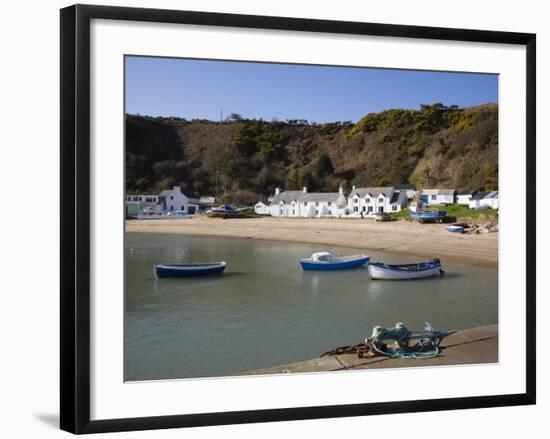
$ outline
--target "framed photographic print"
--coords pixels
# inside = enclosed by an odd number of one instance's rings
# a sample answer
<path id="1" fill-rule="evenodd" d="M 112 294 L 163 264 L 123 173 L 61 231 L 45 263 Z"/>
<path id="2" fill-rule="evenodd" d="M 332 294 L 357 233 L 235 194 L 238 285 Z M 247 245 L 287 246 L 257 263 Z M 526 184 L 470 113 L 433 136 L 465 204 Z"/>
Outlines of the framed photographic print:
<path id="1" fill-rule="evenodd" d="M 195 12 L 79 5 L 61 11 L 61 429 L 84 433 L 535 404 L 535 38 L 533 34 Z"/>

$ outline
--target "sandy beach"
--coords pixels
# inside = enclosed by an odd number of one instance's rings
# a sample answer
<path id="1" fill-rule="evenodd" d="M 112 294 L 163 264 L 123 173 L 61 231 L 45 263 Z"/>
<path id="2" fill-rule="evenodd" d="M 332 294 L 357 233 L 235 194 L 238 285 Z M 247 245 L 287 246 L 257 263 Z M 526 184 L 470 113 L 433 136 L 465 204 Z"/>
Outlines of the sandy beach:
<path id="1" fill-rule="evenodd" d="M 271 240 L 290 242 L 315 243 L 375 251 L 385 251 L 420 256 L 424 258 L 439 257 L 444 264 L 446 261 L 495 269 L 498 268 L 498 233 L 488 233 L 476 235 L 462 235 L 448 233 L 441 224 L 422 224 L 400 221 L 377 223 L 369 219 L 335 219 L 277 218 L 271 217 L 247 219 L 225 219 L 197 216 L 186 219 L 146 220 L 126 220 L 126 231 L 131 232 L 188 234 L 186 235 Z"/>

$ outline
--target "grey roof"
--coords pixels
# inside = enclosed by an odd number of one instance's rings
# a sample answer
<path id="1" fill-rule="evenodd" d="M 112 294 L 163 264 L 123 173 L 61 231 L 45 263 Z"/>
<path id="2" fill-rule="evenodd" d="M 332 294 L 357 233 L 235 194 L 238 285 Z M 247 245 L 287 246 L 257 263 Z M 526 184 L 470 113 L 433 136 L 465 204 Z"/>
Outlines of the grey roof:
<path id="1" fill-rule="evenodd" d="M 441 189 L 438 191 L 438 195 L 455 195 L 456 191 L 457 190 L 451 189 Z"/>
<path id="2" fill-rule="evenodd" d="M 477 192 L 475 191 L 470 190 L 467 190 L 463 191 L 459 191 L 458 190 L 457 195 L 461 196 L 459 195 L 473 195 Z"/>
<path id="3" fill-rule="evenodd" d="M 376 197 L 382 194 L 387 198 L 394 189 L 393 187 L 366 187 L 364 188 L 357 188 L 353 190 L 349 195 L 350 198 L 356 194 L 361 197 L 365 197 L 367 194 L 373 197 Z"/>
<path id="4" fill-rule="evenodd" d="M 283 191 L 273 197 L 272 204 L 278 204 L 282 201 L 285 203 L 291 203 L 292 201 L 309 202 L 333 202 L 343 208 L 346 204 L 346 197 L 338 192 L 309 192 L 305 193 L 302 191 Z"/>
<path id="5" fill-rule="evenodd" d="M 489 193 L 485 198 L 498 198 L 499 192 L 497 191 L 493 191 Z"/>
<path id="6" fill-rule="evenodd" d="M 422 193 L 428 195 L 453 195 L 457 192 L 456 191 L 455 189 L 426 189 L 422 190 Z"/>
<path id="7" fill-rule="evenodd" d="M 398 193 L 396 192 L 394 193 L 390 202 L 390 204 L 397 204 L 402 205 L 407 204 L 408 200 L 408 198 L 406 194 L 406 192 L 402 191 Z"/>
<path id="8" fill-rule="evenodd" d="M 291 191 L 283 191 L 278 194 L 276 194 L 273 198 L 271 202 L 274 204 L 278 204 L 282 201 L 286 203 L 289 203 L 294 200 L 298 200 L 300 196 L 304 194 L 302 190 L 296 191 L 298 190 L 295 190 Z"/>
<path id="9" fill-rule="evenodd" d="M 478 192 L 472 196 L 471 200 L 479 200 L 484 198 L 490 193 L 486 192 Z"/>

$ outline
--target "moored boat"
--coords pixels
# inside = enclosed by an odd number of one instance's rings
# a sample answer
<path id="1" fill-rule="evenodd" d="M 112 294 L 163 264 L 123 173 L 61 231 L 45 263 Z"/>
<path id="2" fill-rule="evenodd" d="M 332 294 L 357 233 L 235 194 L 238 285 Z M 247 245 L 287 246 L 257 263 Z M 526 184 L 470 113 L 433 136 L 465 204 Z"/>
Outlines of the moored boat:
<path id="1" fill-rule="evenodd" d="M 443 272 L 441 268 L 441 263 L 439 259 L 434 259 L 430 261 L 410 264 L 399 264 L 395 265 L 378 262 L 370 262 L 368 266 L 369 274 L 372 279 L 393 280 L 403 280 L 425 278 L 438 276 Z"/>
<path id="2" fill-rule="evenodd" d="M 225 262 L 215 262 L 211 263 L 200 263 L 178 264 L 155 264 L 155 273 L 158 278 L 183 277 L 204 276 L 217 274 L 221 273 L 225 270 L 226 264 Z"/>
<path id="3" fill-rule="evenodd" d="M 311 258 L 302 258 L 300 261 L 303 270 L 339 270 L 359 268 L 369 262 L 369 256 L 363 254 L 346 256 L 335 256 L 328 252 L 318 252 L 312 254 Z"/>

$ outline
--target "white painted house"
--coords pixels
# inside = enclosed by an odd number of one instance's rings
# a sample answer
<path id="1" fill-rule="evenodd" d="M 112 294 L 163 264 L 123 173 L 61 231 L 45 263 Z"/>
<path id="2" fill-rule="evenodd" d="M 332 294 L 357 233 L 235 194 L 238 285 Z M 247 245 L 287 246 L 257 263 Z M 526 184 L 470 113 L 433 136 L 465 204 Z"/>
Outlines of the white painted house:
<path id="1" fill-rule="evenodd" d="M 185 213 L 194 213 L 198 210 L 198 206 L 196 203 L 192 203 L 189 197 L 184 194 L 179 186 L 174 186 L 173 189 L 167 190 L 163 190 L 159 195 L 159 202 L 162 206 L 162 210 L 169 212 L 181 211 Z"/>
<path id="2" fill-rule="evenodd" d="M 263 215 L 269 215 L 270 213 L 270 207 L 264 203 L 260 201 L 261 202 L 256 203 L 254 207 L 254 210 L 256 214 Z"/>
<path id="3" fill-rule="evenodd" d="M 421 193 L 421 198 L 423 202 L 429 205 L 451 204 L 455 203 L 456 190 L 452 189 L 424 189 Z"/>
<path id="4" fill-rule="evenodd" d="M 125 203 L 126 205 L 126 214 L 129 216 L 137 216 L 144 213 L 152 214 L 156 214 L 162 212 L 162 207 L 159 203 L 159 196 L 150 194 L 133 194 L 128 196 L 127 194 Z"/>
<path id="5" fill-rule="evenodd" d="M 476 193 L 476 191 L 458 191 L 456 195 L 456 203 L 460 205 L 469 205 L 470 201 L 472 198 Z"/>
<path id="6" fill-rule="evenodd" d="M 344 215 L 346 210 L 346 198 L 341 187 L 339 192 L 327 193 L 309 193 L 305 186 L 302 191 L 281 191 L 277 188 L 269 207 L 272 216 L 296 217 L 338 217 Z"/>
<path id="7" fill-rule="evenodd" d="M 408 200 L 406 191 L 397 192 L 394 187 L 377 187 L 355 188 L 355 185 L 348 197 L 347 207 L 350 214 L 366 216 L 376 213 L 387 213 L 398 212 L 407 206 Z"/>
<path id="8" fill-rule="evenodd" d="M 499 207 L 499 193 L 498 191 L 495 191 L 488 193 L 484 198 L 480 200 L 481 205 L 486 206 L 489 208 L 494 209 L 498 209 Z"/>
<path id="9" fill-rule="evenodd" d="M 469 202 L 469 207 L 472 209 L 477 209 L 482 208 L 483 204 L 482 205 L 482 201 L 488 194 L 488 192 L 476 192 L 471 198 Z"/>

